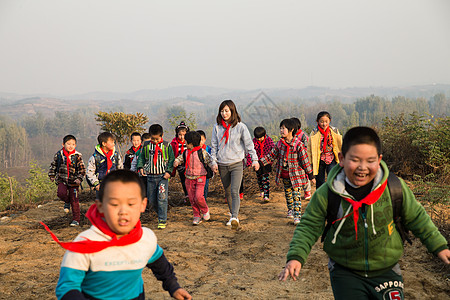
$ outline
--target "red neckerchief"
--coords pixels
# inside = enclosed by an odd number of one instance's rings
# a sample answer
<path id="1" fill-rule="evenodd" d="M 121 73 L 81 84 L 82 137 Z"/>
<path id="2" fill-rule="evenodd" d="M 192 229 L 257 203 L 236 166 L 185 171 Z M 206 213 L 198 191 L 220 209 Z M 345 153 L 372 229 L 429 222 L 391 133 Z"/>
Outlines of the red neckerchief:
<path id="1" fill-rule="evenodd" d="M 359 201 L 356 201 L 352 199 L 344 197 L 342 198 L 351 204 L 353 208 L 354 226 L 355 224 L 356 241 L 357 239 L 357 222 L 359 218 L 359 209 L 363 204 L 370 205 L 376 203 L 383 193 L 385 189 L 387 184 L 387 180 L 377 188 L 368 194 L 366 197 Z M 345 218 L 346 218 L 352 214 L 353 213 L 349 213 L 349 214 L 333 222 L 334 223 Z"/>
<path id="2" fill-rule="evenodd" d="M 321 132 L 324 137 L 323 141 L 323 145 L 322 152 L 325 152 L 327 144 L 331 144 L 331 135 L 329 134 L 330 132 L 330 127 L 328 126 L 326 130 L 324 130 L 319 126 L 318 125 L 318 130 Z"/>
<path id="3" fill-rule="evenodd" d="M 291 146 L 283 139 L 285 138 L 281 138 L 280 141 L 287 147 L 286 156 L 286 162 L 288 161 L 288 157 L 290 149 Z"/>
<path id="4" fill-rule="evenodd" d="M 178 156 L 178 154 L 182 154 L 184 151 L 184 147 L 185 141 L 181 141 L 177 138 L 179 137 L 176 137 L 175 140 L 177 143 L 177 148 L 176 148 L 178 152 L 178 149 L 180 149 L 180 151 L 181 152 L 177 153 Z M 181 147 L 179 146 L 181 143 Z"/>
<path id="5" fill-rule="evenodd" d="M 140 144 L 137 148 L 133 146 L 132 147 L 132 148 L 135 154 L 140 148 L 141 150 L 142 145 Z"/>
<path id="6" fill-rule="evenodd" d="M 260 140 L 256 139 L 259 145 L 260 149 L 260 157 L 264 156 L 263 155 L 263 149 L 266 139 L 266 137 L 264 137 L 263 141 L 258 141 Z"/>
<path id="7" fill-rule="evenodd" d="M 201 148 L 206 150 L 206 144 L 203 144 Z"/>
<path id="8" fill-rule="evenodd" d="M 69 152 L 66 151 L 65 148 L 62 148 L 64 156 L 66 156 L 67 172 L 68 177 L 66 178 L 69 178 L 70 170 L 69 165 L 70 167 L 70 155 L 74 154 L 75 152 L 75 148 L 73 151 Z M 77 163 L 76 161 L 75 164 Z"/>
<path id="9" fill-rule="evenodd" d="M 101 150 L 106 157 L 107 159 L 107 172 L 106 172 L 107 174 L 112 166 L 112 162 L 111 157 L 113 154 L 113 150 L 111 150 L 107 152 L 104 151 L 102 147 L 100 147 Z"/>
<path id="10" fill-rule="evenodd" d="M 301 136 L 303 133 L 303 132 L 300 128 L 297 133 L 295 134 L 301 138 Z"/>
<path id="11" fill-rule="evenodd" d="M 162 140 L 158 143 L 154 143 L 156 142 L 150 141 L 150 142 L 155 145 L 155 151 L 153 159 L 154 166 L 156 166 L 158 157 L 158 151 L 160 151 L 163 156 L 163 154 L 162 150 L 159 146 L 159 144 L 163 143 L 163 139 L 160 139 Z"/>
<path id="12" fill-rule="evenodd" d="M 225 138 L 226 138 L 225 140 L 225 144 L 227 144 L 229 137 L 229 129 L 231 128 L 231 124 L 228 124 L 222 119 L 221 125 L 225 128 L 225 130 L 224 134 L 221 139 L 221 141 Z"/>
<path id="13" fill-rule="evenodd" d="M 118 239 L 117 236 L 108 226 L 104 219 L 104 215 L 98 211 L 96 204 L 92 204 L 86 215 L 86 216 L 94 226 L 98 228 L 103 233 L 111 237 L 112 239 L 108 241 L 93 241 L 83 237 L 85 240 L 72 242 L 60 242 L 53 232 L 42 222 L 40 222 L 51 235 L 54 241 L 58 243 L 62 247 L 67 250 L 78 253 L 95 253 L 112 246 L 124 246 L 135 243 L 141 239 L 143 231 L 140 220 L 139 220 L 134 228 L 127 234 Z"/>
<path id="14" fill-rule="evenodd" d="M 198 150 L 203 149 L 199 146 L 197 146 L 190 150 L 187 149 L 186 160 L 185 164 L 186 166 L 186 170 L 188 167 L 190 162 L 190 158 L 191 154 Z"/>

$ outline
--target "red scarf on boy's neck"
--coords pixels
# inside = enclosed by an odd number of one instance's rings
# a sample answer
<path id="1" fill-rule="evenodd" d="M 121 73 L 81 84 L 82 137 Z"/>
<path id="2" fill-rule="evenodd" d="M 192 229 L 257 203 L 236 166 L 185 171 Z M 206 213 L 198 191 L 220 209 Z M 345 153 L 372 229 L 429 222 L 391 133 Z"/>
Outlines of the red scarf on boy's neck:
<path id="1" fill-rule="evenodd" d="M 383 193 L 385 189 L 387 184 L 387 180 L 383 183 L 377 188 L 371 192 L 364 198 L 359 201 L 356 201 L 352 199 L 344 197 L 342 198 L 351 204 L 353 208 L 353 214 L 355 228 L 356 238 L 357 241 L 357 224 L 359 217 L 359 208 L 361 208 L 363 204 L 370 205 L 376 203 Z M 349 213 L 349 214 L 333 222 L 334 223 L 345 218 L 346 218 L 352 214 L 352 213 Z"/>
<path id="2" fill-rule="evenodd" d="M 227 144 L 229 137 L 229 131 L 231 127 L 231 124 L 228 124 L 222 119 L 221 125 L 225 128 L 225 130 L 224 134 L 221 139 L 221 141 L 225 138 L 226 138 L 225 140 L 225 144 Z"/>
<path id="3" fill-rule="evenodd" d="M 132 146 L 132 148 L 135 154 L 140 148 L 141 150 L 142 144 L 141 144 L 137 147 Z"/>
<path id="4" fill-rule="evenodd" d="M 161 141 L 157 143 L 153 142 L 155 141 L 150 141 L 151 143 L 155 145 L 155 152 L 153 158 L 153 162 L 154 166 L 156 166 L 158 157 L 158 151 L 162 152 L 161 153 L 162 156 L 163 154 L 162 150 L 159 146 L 159 144 L 163 143 L 163 139 L 161 139 Z"/>
<path id="5" fill-rule="evenodd" d="M 303 132 L 301 129 L 298 129 L 297 134 L 296 132 L 296 136 L 302 137 L 301 136 Z"/>
<path id="6" fill-rule="evenodd" d="M 70 170 L 69 165 L 70 167 L 70 155 L 74 154 L 75 153 L 75 149 L 70 152 L 67 152 L 65 148 L 64 147 L 62 148 L 64 156 L 66 156 L 67 173 L 68 178 L 69 178 Z M 76 161 L 75 164 L 77 163 Z"/>
<path id="7" fill-rule="evenodd" d="M 326 150 L 326 146 L 329 144 L 331 144 L 331 140 L 330 127 L 328 126 L 326 130 L 324 130 L 319 126 L 318 125 L 318 129 L 322 134 L 324 136 L 323 141 L 323 145 L 322 152 L 325 152 Z"/>
<path id="8" fill-rule="evenodd" d="M 71 242 L 60 242 L 51 230 L 42 222 L 40 222 L 51 235 L 54 241 L 58 243 L 62 247 L 67 250 L 78 253 L 95 253 L 112 246 L 124 246 L 135 243 L 141 239 L 143 231 L 140 220 L 139 220 L 134 228 L 127 234 L 118 239 L 117 236 L 108 226 L 103 215 L 98 210 L 96 204 L 92 204 L 86 215 L 86 216 L 94 226 L 98 228 L 103 233 L 112 239 L 108 241 L 93 241 L 83 237 L 86 240 Z"/>
<path id="9" fill-rule="evenodd" d="M 266 141 L 266 137 L 264 135 L 264 139 L 261 141 L 260 141 L 257 139 L 256 139 L 259 145 L 260 149 L 260 157 L 264 156 L 263 155 L 263 148 Z"/>
<path id="10" fill-rule="evenodd" d="M 203 144 L 201 147 L 201 148 L 206 150 L 206 144 Z"/>
<path id="11" fill-rule="evenodd" d="M 286 142 L 284 138 L 281 138 L 280 141 L 287 147 L 285 161 L 286 159 L 286 163 L 287 162 L 290 149 L 291 145 L 290 145 Z"/>
<path id="12" fill-rule="evenodd" d="M 113 150 L 107 151 L 109 152 L 105 152 L 103 148 L 101 146 L 100 148 L 101 150 L 106 157 L 107 159 L 107 172 L 106 172 L 107 174 L 112 166 L 112 162 L 111 157 L 113 154 Z"/>
<path id="13" fill-rule="evenodd" d="M 192 149 L 191 150 L 187 149 L 186 160 L 185 164 L 186 166 L 186 170 L 189 165 L 190 163 L 190 158 L 191 154 L 203 148 L 201 146 L 197 146 Z"/>
<path id="14" fill-rule="evenodd" d="M 176 150 L 177 152 L 179 148 L 180 150 L 180 152 L 176 154 L 178 155 L 183 153 L 184 151 L 184 147 L 185 141 L 182 141 L 178 139 L 178 137 L 175 138 L 175 139 L 177 143 L 177 147 Z M 181 148 L 180 146 L 181 143 Z"/>

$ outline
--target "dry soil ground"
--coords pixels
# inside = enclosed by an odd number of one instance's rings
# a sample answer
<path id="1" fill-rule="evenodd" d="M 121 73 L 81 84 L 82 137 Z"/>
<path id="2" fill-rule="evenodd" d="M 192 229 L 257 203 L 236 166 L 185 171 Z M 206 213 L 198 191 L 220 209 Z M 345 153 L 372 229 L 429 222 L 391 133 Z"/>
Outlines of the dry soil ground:
<path id="1" fill-rule="evenodd" d="M 320 241 L 315 245 L 301 273 L 299 281 L 278 282 L 277 275 L 285 264 L 285 255 L 295 227 L 285 217 L 286 209 L 284 197 L 279 187 L 273 190 L 270 203 L 263 204 L 257 193 L 252 175 L 246 174 L 246 194 L 241 207 L 241 228 L 235 232 L 225 225 L 228 212 L 218 178 L 214 179 L 208 201 L 212 218 L 210 222 L 204 222 L 198 226 L 192 226 L 191 208 L 187 206 L 170 207 L 168 227 L 164 230 L 156 230 L 155 214 L 146 214 L 142 216 L 142 224 L 154 230 L 167 257 L 174 265 L 180 283 L 197 299 L 333 299 L 327 268 L 327 257 L 321 249 Z M 72 240 L 77 234 L 90 226 L 84 217 L 79 228 L 68 227 L 70 216 L 64 214 L 62 202 L 55 200 L 20 214 L 0 224 L 0 299 L 55 299 L 54 291 L 58 278 L 60 262 L 65 251 L 52 241 L 51 237 L 37 222 L 45 221 L 61 240 L 66 241 Z M 406 299 L 450 299 L 449 268 L 445 267 L 424 248 L 418 240 L 414 240 L 413 246 L 407 246 L 401 262 L 404 278 Z M 169 294 L 165 292 L 149 270 L 144 270 L 143 274 L 147 299 L 170 299 Z M 82 212 L 86 212 L 93 199 L 93 195 L 86 191 L 82 196 Z M 171 184 L 171 200 L 175 199 L 180 195 L 178 183 L 174 180 Z M 304 208 L 308 202 L 303 201 Z"/>

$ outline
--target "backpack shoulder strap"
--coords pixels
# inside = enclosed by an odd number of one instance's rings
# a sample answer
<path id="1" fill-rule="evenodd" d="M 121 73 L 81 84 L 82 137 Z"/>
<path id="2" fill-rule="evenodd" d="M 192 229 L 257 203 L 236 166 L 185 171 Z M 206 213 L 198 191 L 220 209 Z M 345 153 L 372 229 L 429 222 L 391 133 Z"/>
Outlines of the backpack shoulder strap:
<path id="1" fill-rule="evenodd" d="M 74 162 L 75 174 L 78 174 L 78 164 L 79 156 L 78 154 L 74 154 Z"/>
<path id="2" fill-rule="evenodd" d="M 56 173 L 58 173 L 61 165 L 62 163 L 63 158 L 62 157 L 61 150 L 57 152 L 57 160 L 56 169 Z"/>
<path id="3" fill-rule="evenodd" d="M 321 242 L 324 242 L 324 240 L 328 232 L 332 225 L 332 224 L 337 218 L 338 213 L 340 204 L 341 197 L 337 194 L 333 192 L 328 188 L 328 198 L 327 211 L 326 222 L 326 226 L 321 237 Z"/>
<path id="4" fill-rule="evenodd" d="M 401 236 L 403 242 L 408 241 L 411 245 L 412 243 L 408 235 L 408 231 L 404 226 L 401 214 L 402 210 L 403 198 L 403 193 L 401 183 L 399 179 L 393 172 L 389 172 L 388 181 L 388 187 L 390 194 L 393 210 L 393 220 L 395 225 Z"/>

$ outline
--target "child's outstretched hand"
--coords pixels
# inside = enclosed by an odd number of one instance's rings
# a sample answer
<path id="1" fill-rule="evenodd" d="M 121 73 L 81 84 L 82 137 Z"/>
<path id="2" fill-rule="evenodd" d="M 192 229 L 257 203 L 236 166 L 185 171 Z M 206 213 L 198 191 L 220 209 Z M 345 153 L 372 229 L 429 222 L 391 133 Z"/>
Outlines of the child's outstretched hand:
<path id="1" fill-rule="evenodd" d="M 164 179 L 169 179 L 171 177 L 170 173 L 166 172 L 163 176 Z"/>
<path id="2" fill-rule="evenodd" d="M 287 276 L 291 276 L 294 281 L 296 281 L 302 266 L 300 262 L 296 260 L 290 260 L 286 265 L 279 275 L 278 278 L 280 281 L 284 281 L 289 277 Z"/>
<path id="3" fill-rule="evenodd" d="M 450 251 L 449 249 L 445 249 L 441 251 L 436 255 L 446 264 L 450 264 Z"/>
<path id="4" fill-rule="evenodd" d="M 183 300 L 191 300 L 192 298 L 192 297 L 187 291 L 182 288 L 179 288 L 174 292 L 173 297 L 174 299 Z"/>
<path id="5" fill-rule="evenodd" d="M 215 165 L 211 168 L 214 173 L 217 173 L 218 171 L 218 167 L 219 166 Z"/>
<path id="6" fill-rule="evenodd" d="M 260 167 L 259 162 L 258 161 L 254 161 L 253 163 L 252 161 L 252 167 L 253 167 L 255 171 L 258 171 Z"/>

